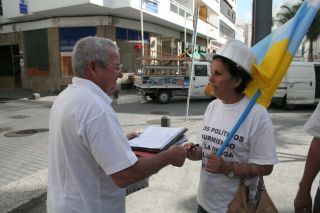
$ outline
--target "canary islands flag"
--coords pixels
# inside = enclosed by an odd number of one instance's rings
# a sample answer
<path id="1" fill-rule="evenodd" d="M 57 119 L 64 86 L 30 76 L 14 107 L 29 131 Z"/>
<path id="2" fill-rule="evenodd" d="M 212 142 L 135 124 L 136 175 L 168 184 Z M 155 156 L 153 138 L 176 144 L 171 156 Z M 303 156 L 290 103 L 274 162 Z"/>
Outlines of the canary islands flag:
<path id="1" fill-rule="evenodd" d="M 248 86 L 245 93 L 252 98 L 258 89 L 260 89 L 261 94 L 257 101 L 257 102 L 266 107 L 268 107 L 271 101 L 271 99 L 292 61 L 296 52 L 300 45 L 300 44 L 317 13 L 320 5 L 320 0 L 305 0 L 293 18 L 270 34 L 254 46 L 252 48 L 253 53 L 257 56 L 257 63 L 253 68 L 253 81 Z"/>

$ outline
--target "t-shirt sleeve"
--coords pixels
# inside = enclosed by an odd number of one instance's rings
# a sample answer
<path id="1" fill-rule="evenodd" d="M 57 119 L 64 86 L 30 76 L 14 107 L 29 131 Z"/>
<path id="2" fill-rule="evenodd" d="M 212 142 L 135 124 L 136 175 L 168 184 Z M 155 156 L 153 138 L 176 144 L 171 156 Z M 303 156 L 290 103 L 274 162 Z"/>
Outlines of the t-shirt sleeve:
<path id="1" fill-rule="evenodd" d="M 250 150 L 248 162 L 257 164 L 262 165 L 276 164 L 278 161 L 276 150 L 275 141 L 274 131 L 272 126 L 272 122 L 267 112 L 263 112 L 259 115 L 261 116 L 256 116 L 256 117 L 253 124 L 254 125 L 254 129 L 252 133 L 252 135 L 250 135 Z"/>
<path id="2" fill-rule="evenodd" d="M 127 139 L 116 117 L 110 113 L 104 112 L 89 122 L 87 124 L 84 129 L 85 141 L 92 154 L 96 161 L 105 172 L 109 175 L 117 172 L 127 168 L 133 165 L 137 161 L 137 157 L 135 155 L 132 151 Z"/>
<path id="3" fill-rule="evenodd" d="M 320 102 L 317 107 L 307 122 L 304 126 L 303 129 L 308 133 L 315 137 L 316 137 L 320 138 Z"/>

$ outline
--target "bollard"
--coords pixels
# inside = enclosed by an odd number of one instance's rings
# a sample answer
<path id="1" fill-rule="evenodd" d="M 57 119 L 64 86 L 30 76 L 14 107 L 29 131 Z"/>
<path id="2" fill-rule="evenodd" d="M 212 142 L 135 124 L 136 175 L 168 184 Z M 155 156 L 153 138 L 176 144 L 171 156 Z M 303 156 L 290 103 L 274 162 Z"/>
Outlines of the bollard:
<path id="1" fill-rule="evenodd" d="M 38 93 L 33 93 L 32 95 L 32 99 L 36 99 L 34 100 L 40 99 L 40 94 Z"/>
<path id="2" fill-rule="evenodd" d="M 161 119 L 161 127 L 170 127 L 171 126 L 171 122 L 170 118 L 166 117 L 168 116 L 163 116 Z"/>

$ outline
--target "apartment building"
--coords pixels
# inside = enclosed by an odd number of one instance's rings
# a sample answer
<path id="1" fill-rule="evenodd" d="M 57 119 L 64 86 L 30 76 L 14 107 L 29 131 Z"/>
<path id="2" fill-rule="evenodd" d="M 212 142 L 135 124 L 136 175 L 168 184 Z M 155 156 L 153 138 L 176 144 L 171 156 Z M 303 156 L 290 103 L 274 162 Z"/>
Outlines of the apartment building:
<path id="1" fill-rule="evenodd" d="M 104 37 L 114 40 L 120 48 L 121 61 L 124 65 L 123 72 L 128 73 L 134 72 L 136 58 L 142 55 L 159 57 L 165 54 L 178 55 L 182 53 L 184 49 L 190 47 L 193 29 L 193 22 L 194 0 L 53 0 L 0 0 L 0 88 L 21 88 L 32 91 L 42 93 L 58 92 L 71 82 L 72 75 L 71 60 L 71 52 L 76 41 L 80 38 L 90 35 Z M 235 37 L 236 4 L 235 0 L 199 0 L 200 8 L 197 31 L 197 49 L 204 51 L 213 51 L 220 47 L 226 40 Z"/>

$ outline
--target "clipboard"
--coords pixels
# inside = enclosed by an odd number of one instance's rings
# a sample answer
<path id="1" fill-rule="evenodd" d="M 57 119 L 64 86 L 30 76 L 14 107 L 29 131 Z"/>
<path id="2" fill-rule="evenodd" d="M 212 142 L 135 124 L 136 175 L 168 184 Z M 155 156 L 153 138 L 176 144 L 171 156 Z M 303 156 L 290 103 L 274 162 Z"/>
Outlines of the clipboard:
<path id="1" fill-rule="evenodd" d="M 169 127 L 163 127 L 149 126 L 140 136 L 133 139 L 129 141 L 130 144 L 133 151 L 141 151 L 154 153 L 158 153 L 169 148 L 171 146 L 179 141 L 184 135 L 184 133 L 189 129 L 181 127 L 177 128 Z"/>

